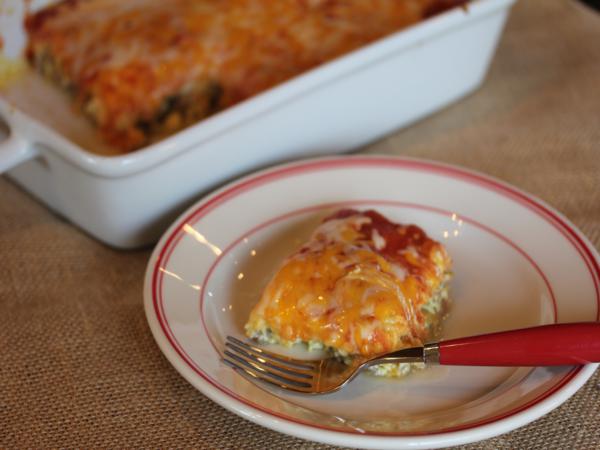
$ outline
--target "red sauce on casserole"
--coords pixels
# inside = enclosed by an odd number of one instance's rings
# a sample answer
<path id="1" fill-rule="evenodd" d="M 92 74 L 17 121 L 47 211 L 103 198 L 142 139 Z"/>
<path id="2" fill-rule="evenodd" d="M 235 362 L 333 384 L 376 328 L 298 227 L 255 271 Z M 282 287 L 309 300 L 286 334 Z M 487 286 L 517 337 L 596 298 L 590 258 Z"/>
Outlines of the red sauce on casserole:
<path id="1" fill-rule="evenodd" d="M 426 258 L 431 252 L 433 248 L 440 246 L 437 242 L 428 237 L 426 233 L 419 227 L 413 224 L 403 225 L 393 223 L 379 213 L 373 210 L 369 210 L 361 213 L 361 214 L 371 219 L 370 223 L 363 224 L 360 228 L 360 232 L 364 237 L 364 239 L 370 239 L 375 230 L 383 239 L 386 244 L 381 248 L 376 250 L 390 260 L 398 262 L 406 269 L 412 273 L 423 268 L 412 263 L 410 258 L 403 254 L 408 248 L 412 248 L 420 256 Z M 358 214 L 356 210 L 348 209 L 339 211 L 334 215 L 327 219 L 336 218 L 343 218 Z"/>

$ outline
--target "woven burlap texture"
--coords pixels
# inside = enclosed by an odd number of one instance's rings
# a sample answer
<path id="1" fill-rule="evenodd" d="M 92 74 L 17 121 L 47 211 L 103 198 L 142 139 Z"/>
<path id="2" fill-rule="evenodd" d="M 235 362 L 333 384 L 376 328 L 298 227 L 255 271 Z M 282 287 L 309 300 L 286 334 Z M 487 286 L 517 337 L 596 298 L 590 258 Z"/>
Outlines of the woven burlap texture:
<path id="1" fill-rule="evenodd" d="M 150 250 L 124 252 L 107 248 L 56 216 L 6 179 L 0 179 L 0 448 L 99 447 L 190 447 L 212 449 L 331 448 L 277 433 L 251 423 L 219 407 L 184 381 L 164 358 L 152 338 L 142 307 L 142 282 Z M 497 177 L 534 194 L 567 215 L 598 248 L 600 238 L 600 16 L 570 0 L 521 0 L 514 8 L 485 84 L 475 94 L 435 115 L 366 148 L 362 152 L 409 155 L 462 165 Z M 600 449 L 600 377 L 598 373 L 570 400 L 541 419 L 508 434 L 463 447 L 485 449 Z"/>

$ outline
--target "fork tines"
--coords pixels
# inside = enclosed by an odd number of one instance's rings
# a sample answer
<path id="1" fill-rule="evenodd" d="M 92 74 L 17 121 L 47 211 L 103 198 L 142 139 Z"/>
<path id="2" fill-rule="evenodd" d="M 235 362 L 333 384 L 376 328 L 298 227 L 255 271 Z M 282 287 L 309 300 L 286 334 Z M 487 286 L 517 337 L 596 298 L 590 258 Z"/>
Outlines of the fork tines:
<path id="1" fill-rule="evenodd" d="M 319 361 L 304 361 L 275 354 L 249 344 L 228 335 L 223 361 L 242 373 L 254 379 L 258 379 L 285 389 L 299 392 L 308 393 L 313 391 L 316 374 L 318 370 Z"/>

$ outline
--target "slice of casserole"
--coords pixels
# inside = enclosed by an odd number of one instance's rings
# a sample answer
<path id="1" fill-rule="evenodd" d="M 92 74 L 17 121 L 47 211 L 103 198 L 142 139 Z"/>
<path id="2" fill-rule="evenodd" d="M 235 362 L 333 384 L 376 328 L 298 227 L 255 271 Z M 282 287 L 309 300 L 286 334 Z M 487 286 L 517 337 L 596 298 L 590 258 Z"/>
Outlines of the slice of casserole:
<path id="1" fill-rule="evenodd" d="M 74 98 L 76 107 L 93 120 L 108 143 L 125 152 L 141 147 L 309 69 L 466 0 L 173 0 L 165 1 L 143 0 L 64 0 L 31 15 L 25 20 L 29 39 L 27 55 L 31 64 L 46 77 L 63 87 Z"/>
<path id="2" fill-rule="evenodd" d="M 325 349 L 342 358 L 348 358 L 354 355 L 371 356 L 407 347 L 422 345 L 434 335 L 446 308 L 451 261 L 444 247 L 430 238 L 418 226 L 396 224 L 374 211 L 341 210 L 324 221 L 314 232 L 306 244 L 285 260 L 265 289 L 260 300 L 251 313 L 245 328 L 248 336 L 264 343 L 278 343 L 288 346 L 304 342 L 310 349 Z M 406 373 L 411 369 L 408 364 L 384 364 L 372 368 L 377 375 L 398 376 Z"/>

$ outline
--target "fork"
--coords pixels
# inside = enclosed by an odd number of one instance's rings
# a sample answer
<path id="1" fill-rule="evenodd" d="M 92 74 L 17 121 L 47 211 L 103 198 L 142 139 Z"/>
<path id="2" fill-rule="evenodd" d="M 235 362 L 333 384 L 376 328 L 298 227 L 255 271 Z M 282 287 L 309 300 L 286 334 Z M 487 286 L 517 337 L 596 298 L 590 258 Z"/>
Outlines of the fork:
<path id="1" fill-rule="evenodd" d="M 600 322 L 581 322 L 583 323 L 554 324 L 480 335 L 426 344 L 422 347 L 407 348 L 369 358 L 356 356 L 347 364 L 333 357 L 316 360 L 303 360 L 273 353 L 231 336 L 227 337 L 222 361 L 252 381 L 259 380 L 286 390 L 307 394 L 324 394 L 336 391 L 349 383 L 361 370 L 374 365 L 389 363 L 415 363 L 476 366 L 546 366 L 577 365 L 600 362 Z"/>

